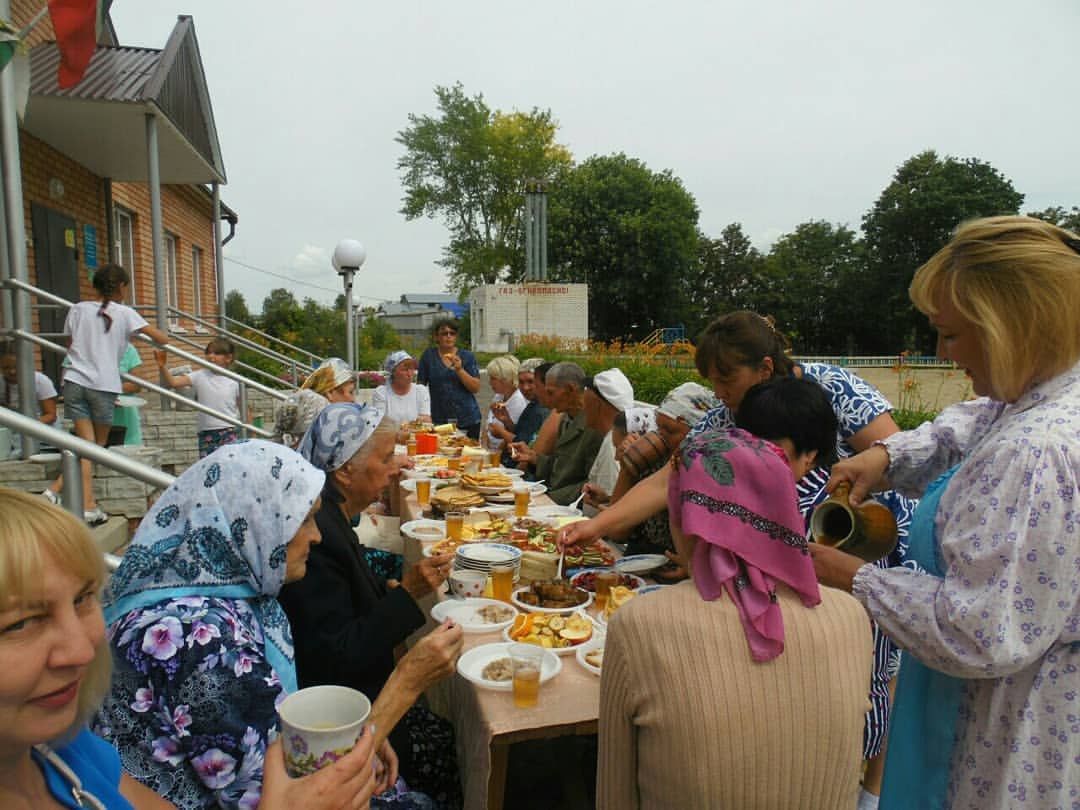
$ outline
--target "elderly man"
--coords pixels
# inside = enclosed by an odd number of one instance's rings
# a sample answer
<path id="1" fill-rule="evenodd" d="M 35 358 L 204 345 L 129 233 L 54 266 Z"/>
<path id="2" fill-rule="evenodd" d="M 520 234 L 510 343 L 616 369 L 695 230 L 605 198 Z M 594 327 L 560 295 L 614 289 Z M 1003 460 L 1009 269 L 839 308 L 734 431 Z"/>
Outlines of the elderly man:
<path id="1" fill-rule="evenodd" d="M 585 489 L 586 515 L 596 515 L 599 505 L 607 501 L 617 482 L 619 471 L 612 431 L 617 415 L 634 406 L 634 393 L 632 385 L 620 369 L 614 368 L 599 373 L 585 380 L 584 410 L 587 426 L 605 436 L 589 473 Z"/>
<path id="2" fill-rule="evenodd" d="M 536 370 L 546 362 L 541 358 L 530 358 L 521 363 L 518 373 L 518 390 L 528 403 L 516 421 L 509 423 L 503 417 L 502 422 L 508 433 L 508 441 L 503 453 L 503 466 L 510 467 L 517 465 L 512 455 L 510 443 L 517 441 L 532 445 L 549 412 L 540 402 L 535 375 Z"/>
<path id="3" fill-rule="evenodd" d="M 549 403 L 563 415 L 559 425 L 558 435 L 552 453 L 538 453 L 523 442 L 514 442 L 512 447 L 517 459 L 529 463 L 535 470 L 535 478 L 545 480 L 548 485 L 548 495 L 557 503 L 565 505 L 576 499 L 586 481 L 603 439 L 602 434 L 587 426 L 584 408 L 584 391 L 585 375 L 580 366 L 571 362 L 560 362 L 551 367 L 545 378 Z"/>

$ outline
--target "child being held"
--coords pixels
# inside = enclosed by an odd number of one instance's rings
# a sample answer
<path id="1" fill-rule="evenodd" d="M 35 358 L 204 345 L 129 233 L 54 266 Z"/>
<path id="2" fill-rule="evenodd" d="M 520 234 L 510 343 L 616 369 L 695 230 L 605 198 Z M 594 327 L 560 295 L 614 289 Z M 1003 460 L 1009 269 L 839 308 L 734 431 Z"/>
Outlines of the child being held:
<path id="1" fill-rule="evenodd" d="M 240 397 L 239 384 L 234 380 L 211 369 L 201 369 L 189 374 L 173 375 L 166 367 L 166 352 L 155 352 L 155 359 L 168 385 L 173 389 L 191 386 L 198 402 L 236 419 L 240 419 Z M 198 433 L 199 457 L 203 458 L 221 446 L 238 440 L 237 426 L 200 411 L 198 415 Z M 205 350 L 208 361 L 219 368 L 228 368 L 234 360 L 235 348 L 231 341 L 218 337 L 208 343 Z"/>

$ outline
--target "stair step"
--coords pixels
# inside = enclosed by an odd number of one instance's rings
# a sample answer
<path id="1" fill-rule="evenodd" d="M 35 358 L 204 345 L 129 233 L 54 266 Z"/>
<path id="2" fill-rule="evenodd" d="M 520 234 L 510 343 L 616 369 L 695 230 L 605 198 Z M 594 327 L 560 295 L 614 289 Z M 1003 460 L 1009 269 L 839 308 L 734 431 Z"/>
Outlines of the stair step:
<path id="1" fill-rule="evenodd" d="M 98 526 L 90 527 L 91 534 L 95 542 L 104 553 L 116 553 L 128 545 L 129 539 L 129 526 L 127 518 L 120 516 L 111 516 L 108 521 Z"/>

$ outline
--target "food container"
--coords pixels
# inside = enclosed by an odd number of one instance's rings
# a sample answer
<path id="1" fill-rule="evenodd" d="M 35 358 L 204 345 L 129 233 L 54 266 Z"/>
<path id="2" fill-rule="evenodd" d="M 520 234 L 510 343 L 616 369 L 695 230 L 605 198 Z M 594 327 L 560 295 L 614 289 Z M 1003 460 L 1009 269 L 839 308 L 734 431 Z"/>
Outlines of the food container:
<path id="1" fill-rule="evenodd" d="M 416 433 L 416 451 L 418 455 L 426 455 L 438 453 L 438 438 L 435 434 L 423 433 Z"/>

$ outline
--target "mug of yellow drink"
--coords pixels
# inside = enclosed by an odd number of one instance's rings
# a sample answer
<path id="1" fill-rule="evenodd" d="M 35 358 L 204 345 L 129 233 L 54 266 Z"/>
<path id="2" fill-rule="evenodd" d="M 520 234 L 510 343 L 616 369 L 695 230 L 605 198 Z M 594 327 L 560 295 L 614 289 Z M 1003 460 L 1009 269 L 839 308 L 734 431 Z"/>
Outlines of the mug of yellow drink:
<path id="1" fill-rule="evenodd" d="M 492 598 L 506 602 L 510 602 L 513 588 L 513 581 L 515 566 L 514 561 L 498 561 L 491 564 L 490 569 L 492 580 Z"/>
<path id="2" fill-rule="evenodd" d="M 527 517 L 531 499 L 531 489 L 526 485 L 515 485 L 512 490 L 514 496 L 515 514 L 516 517 Z"/>
<path id="3" fill-rule="evenodd" d="M 406 443 L 407 457 L 413 457 L 417 455 L 417 442 L 415 434 L 410 434 Z"/>
<path id="4" fill-rule="evenodd" d="M 598 610 L 602 612 L 605 608 L 609 597 L 611 588 L 619 583 L 619 577 L 618 573 L 612 570 L 597 571 L 594 579 L 595 587 L 595 603 Z"/>
<path id="5" fill-rule="evenodd" d="M 430 479 L 422 478 L 424 479 L 416 479 L 416 493 L 419 506 L 426 508 L 430 503 L 431 483 Z"/>
<path id="6" fill-rule="evenodd" d="M 512 665 L 512 686 L 515 706 L 522 708 L 529 708 L 537 705 L 542 665 L 546 649 L 537 645 L 522 643 L 511 644 L 508 650 Z"/>
<path id="7" fill-rule="evenodd" d="M 461 512 L 447 512 L 445 515 L 447 538 L 455 540 L 461 540 L 462 536 L 465 513 Z"/>
<path id="8" fill-rule="evenodd" d="M 488 465 L 492 467 L 497 467 L 501 465 L 501 450 L 493 450 L 488 452 L 487 461 Z"/>

